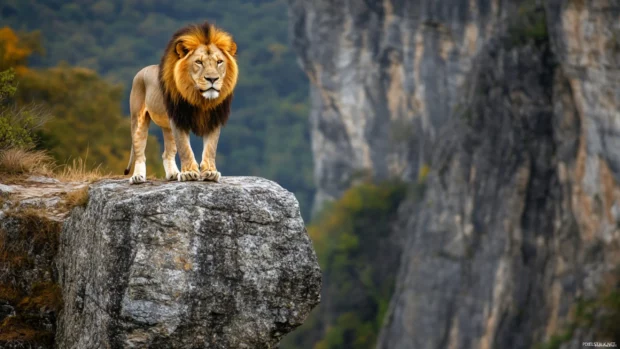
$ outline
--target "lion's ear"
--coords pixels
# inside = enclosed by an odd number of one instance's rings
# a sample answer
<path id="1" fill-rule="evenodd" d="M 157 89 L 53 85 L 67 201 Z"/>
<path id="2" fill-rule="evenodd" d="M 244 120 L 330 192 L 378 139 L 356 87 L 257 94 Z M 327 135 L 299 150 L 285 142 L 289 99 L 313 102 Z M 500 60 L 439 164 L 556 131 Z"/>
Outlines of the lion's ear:
<path id="1" fill-rule="evenodd" d="M 231 42 L 231 44 L 229 50 L 229 54 L 234 57 L 236 55 L 237 51 L 237 46 L 235 42 Z"/>
<path id="2" fill-rule="evenodd" d="M 181 58 L 185 57 L 189 52 L 190 50 L 186 47 L 182 41 L 179 42 L 178 41 L 175 47 L 176 52 L 179 56 Z"/>

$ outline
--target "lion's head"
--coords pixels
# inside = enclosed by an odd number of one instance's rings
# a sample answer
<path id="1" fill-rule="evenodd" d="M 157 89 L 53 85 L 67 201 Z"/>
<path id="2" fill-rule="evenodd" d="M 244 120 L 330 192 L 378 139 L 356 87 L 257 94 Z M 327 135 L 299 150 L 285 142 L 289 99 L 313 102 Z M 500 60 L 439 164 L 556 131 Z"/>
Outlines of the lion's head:
<path id="1" fill-rule="evenodd" d="M 237 82 L 238 68 L 235 56 L 237 50 L 237 46 L 231 35 L 206 22 L 201 25 L 191 25 L 176 32 L 168 44 L 161 61 L 160 66 L 159 78 L 167 110 L 170 118 L 177 127 L 186 130 L 191 130 L 199 135 L 204 135 L 219 126 L 224 124 L 228 118 L 234 89 Z"/>
<path id="2" fill-rule="evenodd" d="M 169 95 L 175 101 L 182 99 L 197 107 L 214 107 L 221 103 L 232 94 L 237 82 L 238 68 L 235 56 L 237 47 L 231 35 L 206 22 L 201 25 L 192 25 L 181 29 L 174 34 L 167 47 L 161 62 L 161 83 L 165 93 Z"/>

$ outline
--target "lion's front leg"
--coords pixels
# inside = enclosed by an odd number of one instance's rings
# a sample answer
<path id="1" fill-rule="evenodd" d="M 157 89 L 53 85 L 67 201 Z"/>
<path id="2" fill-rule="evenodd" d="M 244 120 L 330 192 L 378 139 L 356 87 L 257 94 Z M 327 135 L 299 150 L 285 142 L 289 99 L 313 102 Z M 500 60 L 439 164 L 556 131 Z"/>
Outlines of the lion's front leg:
<path id="1" fill-rule="evenodd" d="M 217 128 L 207 135 L 203 136 L 204 147 L 200 169 L 201 170 L 200 175 L 202 180 L 219 182 L 221 177 L 221 173 L 217 171 L 215 160 L 217 148 L 218 141 L 220 135 L 221 127 L 217 127 Z"/>
<path id="2" fill-rule="evenodd" d="M 194 154 L 191 148 L 189 132 L 178 129 L 171 121 L 171 127 L 175 142 L 177 146 L 178 152 L 181 162 L 181 171 L 178 176 L 178 181 L 194 181 L 199 179 L 200 175 L 198 165 L 195 159 Z"/>

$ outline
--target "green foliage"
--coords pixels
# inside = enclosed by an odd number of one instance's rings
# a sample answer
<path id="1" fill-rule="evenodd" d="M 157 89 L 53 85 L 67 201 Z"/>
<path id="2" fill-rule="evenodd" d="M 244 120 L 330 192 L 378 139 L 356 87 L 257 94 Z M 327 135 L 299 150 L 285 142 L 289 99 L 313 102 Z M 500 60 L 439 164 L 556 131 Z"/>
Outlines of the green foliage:
<path id="1" fill-rule="evenodd" d="M 514 46 L 522 46 L 532 42 L 537 45 L 543 44 L 548 41 L 548 33 L 546 15 L 545 9 L 534 0 L 528 0 L 519 7 L 518 14 L 511 24 L 508 31 L 511 44 Z"/>
<path id="2" fill-rule="evenodd" d="M 0 72 L 0 150 L 16 147 L 23 148 L 34 148 L 36 139 L 34 132 L 44 124 L 48 117 L 45 111 L 41 108 L 31 105 L 27 105 L 23 107 L 16 107 L 11 101 L 16 92 L 15 75 L 12 69 Z"/>
<path id="3" fill-rule="evenodd" d="M 576 328 L 572 325 L 562 332 L 562 333 L 551 336 L 549 340 L 542 344 L 535 346 L 535 349 L 560 349 L 561 345 L 567 342 L 572 338 L 575 329 Z"/>
<path id="4" fill-rule="evenodd" d="M 579 299 L 576 303 L 575 308 L 574 317 L 560 333 L 552 335 L 547 341 L 534 347 L 537 349 L 556 349 L 560 348 L 562 344 L 571 340 L 577 328 L 583 328 L 588 329 L 595 325 L 596 329 L 595 338 L 599 341 L 620 341 L 620 327 L 617 326 L 620 322 L 620 293 L 617 289 L 602 293 L 599 298 L 590 300 Z"/>
<path id="5" fill-rule="evenodd" d="M 354 348 L 373 348 L 392 294 L 397 260 L 391 240 L 391 225 L 399 205 L 408 192 L 408 186 L 399 182 L 387 182 L 382 184 L 364 183 L 353 187 L 345 192 L 340 199 L 327 205 L 317 216 L 313 223 L 307 229 L 313 241 L 321 267 L 324 273 L 323 301 L 302 327 L 284 340 L 283 348 L 313 348 L 317 349 Z"/>
<path id="6" fill-rule="evenodd" d="M 0 28 L 0 66 L 8 66 L 15 69 L 16 75 L 12 70 L 2 73 L 0 80 L 2 84 L 0 91 L 2 98 L 0 102 L 0 149 L 17 147 L 24 148 L 38 148 L 48 150 L 59 163 L 70 162 L 70 159 L 85 158 L 85 168 L 94 168 L 101 164 L 100 170 L 121 172 L 126 165 L 131 145 L 129 120 L 123 116 L 120 107 L 122 96 L 122 88 L 111 84 L 102 79 L 92 70 L 72 67 L 65 63 L 54 68 L 42 69 L 30 69 L 25 64 L 30 54 L 37 51 L 38 43 L 34 41 L 38 36 L 26 33 L 17 34 L 9 28 Z M 159 152 L 156 140 L 152 137 L 152 145 L 147 151 L 151 173 L 162 174 Z M 18 89 L 14 81 L 19 83 Z"/>
<path id="7" fill-rule="evenodd" d="M 133 77 L 144 65 L 157 64 L 169 37 L 181 26 L 208 20 L 230 32 L 237 42 L 240 76 L 233 103 L 231 117 L 221 136 L 217 162 L 219 170 L 225 175 L 257 175 L 272 179 L 293 192 L 299 200 L 303 216 L 308 217 L 314 192 L 312 162 L 308 126 L 308 81 L 297 64 L 295 56 L 288 44 L 287 6 L 285 0 L 185 1 L 181 3 L 161 0 L 99 1 L 65 3 L 56 1 L 6 0 L 0 7 L 4 23 L 22 31 L 39 30 L 44 38 L 46 57 L 30 60 L 36 66 L 53 66 L 63 61 L 96 71 L 111 81 L 121 83 L 124 89 L 121 95 L 124 113 L 128 113 L 128 95 Z M 193 137 L 192 144 L 195 153 L 201 154 L 202 141 Z M 161 134 L 158 129 L 155 133 L 161 140 Z M 119 171 L 114 163 L 110 168 Z"/>
<path id="8" fill-rule="evenodd" d="M 130 120 L 124 117 L 121 111 L 122 87 L 113 85 L 100 78 L 95 72 L 88 69 L 71 67 L 66 64 L 53 68 L 29 70 L 22 75 L 16 99 L 18 103 L 23 105 L 35 102 L 53 115 L 42 129 L 39 147 L 49 150 L 50 154 L 61 164 L 69 159 L 86 158 L 87 166 L 91 168 L 101 164 L 105 172 L 121 173 L 127 163 L 131 146 Z M 147 163 L 151 174 L 163 175 L 159 146 L 152 136 L 151 143 L 147 150 Z"/>
<path id="9" fill-rule="evenodd" d="M 9 98 L 13 97 L 17 89 L 14 82 L 15 76 L 13 69 L 7 69 L 7 70 L 0 72 L 0 104 L 3 104 L 8 101 Z"/>

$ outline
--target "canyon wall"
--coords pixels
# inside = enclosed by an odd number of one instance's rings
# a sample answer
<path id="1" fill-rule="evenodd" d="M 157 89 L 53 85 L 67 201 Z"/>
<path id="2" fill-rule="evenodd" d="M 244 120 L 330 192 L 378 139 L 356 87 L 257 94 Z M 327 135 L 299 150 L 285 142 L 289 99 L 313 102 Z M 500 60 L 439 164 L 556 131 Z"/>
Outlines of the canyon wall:
<path id="1" fill-rule="evenodd" d="M 360 173 L 378 179 L 397 177 L 413 181 L 428 167 L 425 198 L 423 204 L 405 203 L 399 212 L 406 224 L 397 233 L 405 239 L 395 291 L 378 344 L 378 348 L 530 348 L 539 343 L 554 341 L 563 348 L 581 348 L 581 342 L 617 338 L 618 332 L 607 327 L 615 311 L 605 308 L 603 300 L 616 297 L 620 279 L 620 26 L 620 2 L 600 0 L 494 1 L 313 1 L 290 0 L 291 31 L 300 62 L 312 82 L 311 121 L 318 203 L 339 196 Z"/>

